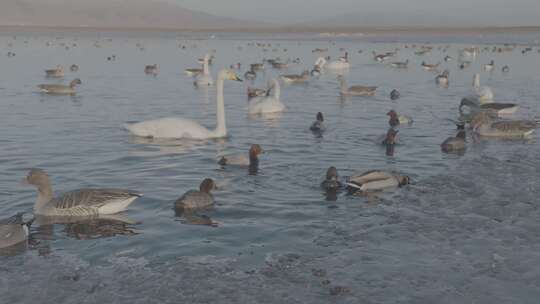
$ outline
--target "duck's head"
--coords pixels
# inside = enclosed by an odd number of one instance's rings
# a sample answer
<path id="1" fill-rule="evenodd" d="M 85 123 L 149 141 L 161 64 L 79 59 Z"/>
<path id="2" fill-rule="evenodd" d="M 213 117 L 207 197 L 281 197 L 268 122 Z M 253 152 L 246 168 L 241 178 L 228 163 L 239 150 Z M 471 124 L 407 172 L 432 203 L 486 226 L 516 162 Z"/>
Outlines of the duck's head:
<path id="1" fill-rule="evenodd" d="M 338 179 L 338 173 L 336 167 L 332 166 L 328 168 L 326 174 L 326 180 L 333 180 L 337 181 Z"/>
<path id="2" fill-rule="evenodd" d="M 226 80 L 229 80 L 242 82 L 242 79 L 238 77 L 236 73 L 233 71 L 229 69 L 225 69 L 220 72 L 219 77 Z"/>
<path id="3" fill-rule="evenodd" d="M 386 115 L 391 117 L 389 118 L 397 118 L 398 116 L 396 111 L 395 110 L 390 110 Z"/>
<path id="4" fill-rule="evenodd" d="M 264 153 L 264 151 L 259 144 L 254 144 L 250 146 L 249 154 L 250 158 L 258 158 L 258 156 Z"/>
<path id="5" fill-rule="evenodd" d="M 47 173 L 43 170 L 42 169 L 34 168 L 35 169 L 31 169 L 27 175 L 22 181 L 25 184 L 36 186 L 37 188 L 46 187 L 50 184 L 49 177 Z"/>
<path id="6" fill-rule="evenodd" d="M 409 177 L 405 175 L 397 175 L 396 177 L 398 181 L 400 187 L 406 185 L 410 183 L 410 177 Z"/>
<path id="7" fill-rule="evenodd" d="M 324 121 L 324 118 L 322 112 L 318 112 L 316 116 L 316 120 L 322 122 Z"/>
<path id="8" fill-rule="evenodd" d="M 200 185 L 200 190 L 201 192 L 210 193 L 210 191 L 216 188 L 215 182 L 211 179 L 209 178 L 207 178 L 203 180 Z"/>

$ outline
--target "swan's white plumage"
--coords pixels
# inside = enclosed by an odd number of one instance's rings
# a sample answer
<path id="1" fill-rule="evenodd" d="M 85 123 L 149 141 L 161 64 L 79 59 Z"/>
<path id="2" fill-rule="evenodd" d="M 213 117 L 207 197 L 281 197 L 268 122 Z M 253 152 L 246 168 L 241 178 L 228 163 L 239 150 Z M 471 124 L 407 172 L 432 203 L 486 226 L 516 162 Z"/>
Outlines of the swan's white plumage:
<path id="1" fill-rule="evenodd" d="M 273 79 L 268 89 L 273 91 L 273 95 L 261 97 L 258 97 L 251 99 L 248 105 L 248 114 L 259 114 L 276 113 L 281 112 L 285 110 L 285 106 L 280 100 L 280 88 L 279 83 L 276 79 Z"/>

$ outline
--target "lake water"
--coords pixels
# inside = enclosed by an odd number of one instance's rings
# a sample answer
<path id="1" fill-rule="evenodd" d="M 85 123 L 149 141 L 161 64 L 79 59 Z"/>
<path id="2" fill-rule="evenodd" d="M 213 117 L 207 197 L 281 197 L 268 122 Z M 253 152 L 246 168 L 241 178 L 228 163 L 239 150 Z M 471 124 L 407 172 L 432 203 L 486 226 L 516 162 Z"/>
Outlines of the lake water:
<path id="1" fill-rule="evenodd" d="M 526 141 L 484 140 L 468 136 L 467 151 L 463 156 L 442 154 L 439 145 L 446 137 L 456 135 L 452 119 L 456 119 L 460 98 L 470 93 L 473 74 L 480 71 L 482 84 L 493 88 L 496 101 L 514 101 L 522 105 L 515 117 L 540 118 L 540 56 L 537 45 L 525 56 L 520 51 L 540 39 L 540 33 L 476 36 L 377 36 L 332 38 L 299 34 L 289 35 L 221 34 L 173 33 L 69 32 L 17 33 L 3 32 L 0 36 L 0 207 L 1 218 L 32 209 L 37 192 L 18 183 L 33 166 L 49 172 L 56 193 L 83 187 L 121 187 L 145 193 L 122 215 L 132 221 L 128 224 L 106 220 L 62 225 L 33 225 L 28 248 L 0 259 L 0 303 L 471 303 L 537 303 L 540 296 L 540 186 L 540 146 L 537 135 Z M 182 70 L 199 66 L 195 61 L 211 49 L 216 50 L 212 73 L 237 62 L 242 63 L 241 78 L 249 64 L 268 58 L 302 58 L 302 62 L 280 71 L 268 68 L 254 81 L 224 83 L 228 138 L 203 142 L 155 141 L 131 137 L 121 124 L 170 116 L 192 118 L 211 128 L 215 125 L 215 88 L 197 89 Z M 287 110 L 278 117 L 248 117 L 246 86 L 263 87 L 269 79 L 280 74 L 298 73 L 311 67 L 318 56 L 310 50 L 327 47 L 333 59 L 342 54 L 340 47 L 349 51 L 352 67 L 346 76 L 349 83 L 379 86 L 374 97 L 341 98 L 335 75 L 328 72 L 304 85 L 282 86 L 281 94 Z M 328 167 L 334 165 L 342 176 L 372 169 L 396 170 L 410 176 L 413 184 L 373 200 L 340 193 L 334 201 L 318 187 Z M 220 188 L 214 192 L 217 207 L 203 213 L 219 223 L 218 227 L 190 225 L 181 217 L 176 217 L 172 203 L 186 191 L 197 187 L 206 176 L 216 180 Z M 216 163 L 218 155 L 231 152 L 247 153 L 250 144 L 259 143 L 267 153 L 262 156 L 257 175 L 242 169 L 222 168 Z M 503 42 L 520 43 L 514 51 L 502 53 L 481 52 L 471 66 L 460 71 L 457 61 L 443 62 L 445 54 L 436 47 L 450 45 L 447 54 L 457 59 L 459 49 L 474 44 L 481 47 Z M 387 111 L 393 109 L 414 119 L 413 125 L 400 127 L 400 142 L 391 158 L 375 140 L 388 129 Z M 75 76 L 83 80 L 76 96 L 46 96 L 37 92 L 36 84 L 69 82 Z M 399 70 L 374 62 L 370 51 L 383 52 L 401 48 L 395 61 L 410 60 L 409 69 Z M 451 72 L 450 88 L 438 88 L 433 80 L 436 74 L 421 70 L 420 62 L 438 63 Z M 79 72 L 66 71 L 64 80 L 45 79 L 43 70 L 61 64 L 68 68 L 74 62 L 80 66 Z M 328 129 L 321 138 L 313 135 L 308 129 L 318 111 L 324 112 Z M 431 42 L 434 47 L 432 54 L 421 57 L 403 44 Z M 157 64 L 160 72 L 156 78 L 142 73 L 146 64 Z M 497 68 L 489 74 L 480 68 L 493 58 Z M 392 102 L 388 96 L 393 88 L 400 90 L 401 98 Z M 250 42 L 272 43 L 267 52 Z M 511 67 L 508 73 L 500 72 L 503 65 Z"/>

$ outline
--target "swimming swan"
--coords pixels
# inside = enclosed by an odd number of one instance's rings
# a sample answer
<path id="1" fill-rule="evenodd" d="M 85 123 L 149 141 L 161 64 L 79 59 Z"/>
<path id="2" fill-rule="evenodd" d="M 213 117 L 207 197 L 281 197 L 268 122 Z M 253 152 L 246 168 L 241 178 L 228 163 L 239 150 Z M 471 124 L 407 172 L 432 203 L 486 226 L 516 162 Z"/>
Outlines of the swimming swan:
<path id="1" fill-rule="evenodd" d="M 257 114 L 261 114 L 276 113 L 281 112 L 285 109 L 285 105 L 280 101 L 280 87 L 279 83 L 276 79 L 272 79 L 269 83 L 269 88 L 267 91 L 267 96 L 254 98 L 249 101 L 248 108 L 248 113 L 252 115 Z M 269 94 L 273 91 L 273 95 Z"/>
<path id="2" fill-rule="evenodd" d="M 217 109 L 217 125 L 215 130 L 210 130 L 202 126 L 198 123 L 192 120 L 173 117 L 152 120 L 131 124 L 126 124 L 125 128 L 135 135 L 143 137 L 164 138 L 172 138 L 205 139 L 226 137 L 227 133 L 226 129 L 225 114 L 223 95 L 223 90 L 224 80 L 242 81 L 232 70 L 221 70 L 218 76 L 217 87 L 217 99 L 216 103 Z"/>
<path id="3" fill-rule="evenodd" d="M 209 86 L 213 85 L 213 80 L 209 70 L 209 61 L 210 57 L 208 54 L 204 56 L 203 69 L 203 70 L 202 74 L 197 75 L 197 80 L 193 83 L 197 86 Z"/>

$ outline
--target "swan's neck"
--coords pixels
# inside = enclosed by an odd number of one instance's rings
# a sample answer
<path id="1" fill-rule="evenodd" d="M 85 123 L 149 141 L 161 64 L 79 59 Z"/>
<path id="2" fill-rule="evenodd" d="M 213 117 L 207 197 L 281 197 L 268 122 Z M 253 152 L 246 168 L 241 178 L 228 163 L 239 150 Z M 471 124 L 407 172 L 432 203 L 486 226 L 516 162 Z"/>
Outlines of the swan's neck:
<path id="1" fill-rule="evenodd" d="M 48 202 L 50 202 L 53 198 L 52 188 L 49 182 L 47 182 L 40 185 L 39 184 L 38 191 L 38 196 L 34 206 L 34 212 L 39 212 L 39 211 L 44 209 Z"/>
<path id="2" fill-rule="evenodd" d="M 473 81 L 473 86 L 476 90 L 477 89 L 480 87 L 480 76 L 477 74 L 475 74 Z"/>
<path id="3" fill-rule="evenodd" d="M 223 77 L 219 77 L 217 85 L 217 98 L 216 105 L 217 125 L 214 133 L 216 137 L 222 137 L 226 136 L 226 123 L 225 118 L 224 99 L 223 95 L 224 79 Z"/>
<path id="4" fill-rule="evenodd" d="M 278 82 L 275 82 L 274 85 L 273 89 L 274 91 L 274 97 L 276 100 L 280 100 L 280 86 Z"/>
<path id="5" fill-rule="evenodd" d="M 207 57 L 204 58 L 203 69 L 203 74 L 205 75 L 209 75 L 209 61 Z"/>

